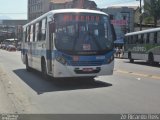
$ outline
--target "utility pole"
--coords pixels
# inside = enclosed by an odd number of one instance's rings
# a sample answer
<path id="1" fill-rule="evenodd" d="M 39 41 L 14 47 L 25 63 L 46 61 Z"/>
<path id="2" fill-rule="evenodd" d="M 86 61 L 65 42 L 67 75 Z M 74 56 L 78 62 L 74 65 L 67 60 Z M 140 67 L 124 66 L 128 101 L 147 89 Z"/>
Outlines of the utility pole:
<path id="1" fill-rule="evenodd" d="M 140 32 L 142 29 L 142 18 L 143 20 L 142 15 L 142 2 L 141 4 L 142 0 L 140 0 L 140 15 L 141 13 L 140 20 Z"/>
<path id="2" fill-rule="evenodd" d="M 140 9 L 139 7 L 140 15 L 140 19 L 139 17 L 140 23 L 140 32 L 142 29 L 142 18 L 143 20 L 142 15 L 142 0 L 137 0 L 135 1 L 140 1 Z"/>
<path id="3" fill-rule="evenodd" d="M 143 20 L 142 15 L 142 0 L 137 0 L 135 1 L 139 1 L 139 9 L 140 15 L 139 22 L 140 32 L 142 29 L 142 18 Z"/>

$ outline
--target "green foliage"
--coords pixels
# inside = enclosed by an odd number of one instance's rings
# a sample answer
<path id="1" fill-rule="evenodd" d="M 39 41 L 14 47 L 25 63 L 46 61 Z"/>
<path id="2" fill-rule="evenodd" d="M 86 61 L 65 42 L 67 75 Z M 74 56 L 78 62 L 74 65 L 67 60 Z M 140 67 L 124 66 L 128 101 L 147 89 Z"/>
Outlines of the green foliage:
<path id="1" fill-rule="evenodd" d="M 153 17 L 148 17 L 148 16 L 145 18 L 144 19 L 145 24 L 153 24 Z"/>
<path id="2" fill-rule="evenodd" d="M 145 3 L 144 7 L 145 13 L 146 11 L 148 15 L 145 17 L 149 18 L 147 17 L 152 17 L 154 22 L 154 25 L 156 28 L 157 24 L 157 20 L 159 20 L 160 18 L 160 0 L 150 0 L 150 3 Z"/>

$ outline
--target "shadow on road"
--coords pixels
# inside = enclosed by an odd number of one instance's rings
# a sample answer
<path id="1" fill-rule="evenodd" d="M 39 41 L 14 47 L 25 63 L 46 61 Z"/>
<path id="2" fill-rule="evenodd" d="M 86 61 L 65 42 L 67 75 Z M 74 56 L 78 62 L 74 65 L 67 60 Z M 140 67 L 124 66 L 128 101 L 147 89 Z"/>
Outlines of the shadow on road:
<path id="1" fill-rule="evenodd" d="M 28 72 L 24 69 L 17 69 L 19 70 L 14 70 L 13 72 L 20 77 L 21 81 L 22 80 L 35 91 L 38 93 L 36 94 L 42 94 L 46 92 L 64 91 L 74 90 L 83 89 L 91 89 L 103 87 L 108 87 L 112 86 L 112 84 L 100 81 L 92 80 L 84 80 L 83 78 L 77 79 L 67 78 L 69 79 L 54 80 L 52 79 L 47 81 L 47 80 L 42 79 L 40 73 L 36 71 Z"/>
<path id="2" fill-rule="evenodd" d="M 124 61 L 124 63 L 128 63 L 133 64 L 141 65 L 154 67 L 160 67 L 160 64 L 155 64 L 151 65 L 149 64 L 145 61 L 135 61 L 132 63 L 131 63 L 128 61 Z"/>

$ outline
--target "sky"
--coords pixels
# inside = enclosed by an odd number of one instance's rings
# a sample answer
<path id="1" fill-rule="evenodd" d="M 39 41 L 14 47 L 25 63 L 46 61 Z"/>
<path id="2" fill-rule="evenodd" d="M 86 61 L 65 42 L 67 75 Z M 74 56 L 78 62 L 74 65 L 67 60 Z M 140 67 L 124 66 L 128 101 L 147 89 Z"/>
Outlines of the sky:
<path id="1" fill-rule="evenodd" d="M 10 1 L 6 0 L 0 0 L 0 19 L 27 19 L 27 1 L 29 0 L 8 0 Z M 95 1 L 99 8 L 105 8 L 109 6 L 122 5 L 139 5 L 139 1 L 133 0 L 92 0 Z"/>

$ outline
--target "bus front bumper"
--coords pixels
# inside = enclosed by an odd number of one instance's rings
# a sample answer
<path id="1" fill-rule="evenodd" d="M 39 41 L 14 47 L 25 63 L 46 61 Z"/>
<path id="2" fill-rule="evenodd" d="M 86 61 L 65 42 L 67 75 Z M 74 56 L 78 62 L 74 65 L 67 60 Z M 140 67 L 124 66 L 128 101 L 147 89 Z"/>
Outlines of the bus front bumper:
<path id="1" fill-rule="evenodd" d="M 53 77 L 57 78 L 72 77 L 87 77 L 98 76 L 107 75 L 111 75 L 113 74 L 114 62 L 113 60 L 110 64 L 106 64 L 101 66 L 67 66 L 63 65 L 56 61 L 55 60 L 54 66 Z"/>

